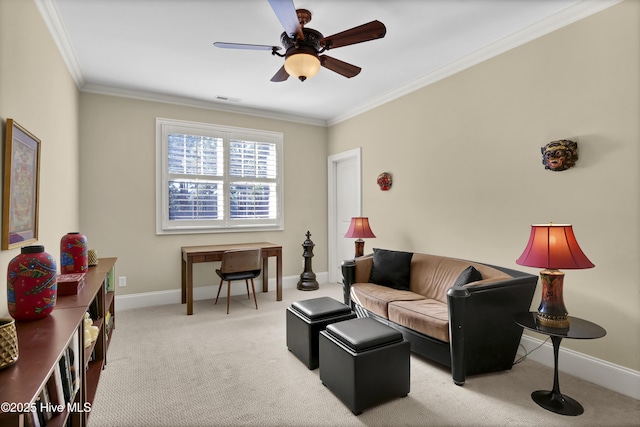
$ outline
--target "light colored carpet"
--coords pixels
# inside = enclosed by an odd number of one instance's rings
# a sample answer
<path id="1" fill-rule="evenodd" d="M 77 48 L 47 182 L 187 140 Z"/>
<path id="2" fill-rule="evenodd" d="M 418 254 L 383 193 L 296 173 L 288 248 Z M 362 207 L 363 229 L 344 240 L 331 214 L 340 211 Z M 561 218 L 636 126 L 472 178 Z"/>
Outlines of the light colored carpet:
<path id="1" fill-rule="evenodd" d="M 640 419 L 640 401 L 630 398 L 568 375 L 560 374 L 561 391 L 579 401 L 585 407 L 585 413 L 577 418 L 557 415 L 539 407 L 530 397 L 531 391 L 552 388 L 553 370 L 528 359 L 514 367 L 511 371 L 469 377 L 463 387 L 453 385 L 449 370 L 415 355 L 411 355 L 411 390 L 408 396 L 366 410 L 356 417 L 319 381 L 319 370 L 309 371 L 286 347 L 285 309 L 294 301 L 324 296 L 342 300 L 341 287 L 336 284 L 323 284 L 316 292 L 285 289 L 283 301 L 275 302 L 275 293 L 258 294 L 259 311 L 246 296 L 232 296 L 230 314 L 225 313 L 225 298 L 214 305 L 212 300 L 195 301 L 193 316 L 186 316 L 186 305 L 178 304 L 117 312 L 115 331 L 108 354 L 108 365 L 103 372 L 89 420 L 89 427 L 166 426 L 563 426 L 637 426 Z"/>

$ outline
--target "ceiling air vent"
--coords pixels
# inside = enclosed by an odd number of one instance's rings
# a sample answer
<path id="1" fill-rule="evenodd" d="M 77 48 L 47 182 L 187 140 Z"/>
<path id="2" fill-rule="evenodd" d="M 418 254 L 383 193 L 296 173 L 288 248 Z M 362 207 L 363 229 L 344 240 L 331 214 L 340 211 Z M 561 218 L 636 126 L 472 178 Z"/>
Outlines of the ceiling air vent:
<path id="1" fill-rule="evenodd" d="M 237 98 L 230 97 L 226 96 L 217 95 L 215 96 L 216 100 L 226 102 L 241 102 L 241 99 Z"/>

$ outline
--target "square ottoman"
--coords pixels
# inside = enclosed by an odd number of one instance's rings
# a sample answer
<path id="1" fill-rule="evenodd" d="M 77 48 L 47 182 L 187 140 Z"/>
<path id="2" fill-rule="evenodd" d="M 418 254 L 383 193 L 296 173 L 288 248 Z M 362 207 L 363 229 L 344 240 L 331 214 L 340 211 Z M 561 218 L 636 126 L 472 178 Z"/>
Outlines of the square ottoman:
<path id="1" fill-rule="evenodd" d="M 365 409 L 398 397 L 404 397 L 410 392 L 410 343 L 404 340 L 400 332 L 371 318 L 358 318 L 328 325 L 325 331 L 320 331 L 319 344 L 320 381 L 357 416 Z"/>
<path id="2" fill-rule="evenodd" d="M 318 340 L 319 332 L 324 329 L 328 324 L 355 318 L 356 314 L 346 305 L 329 297 L 321 297 L 295 302 L 286 310 L 286 341 L 288 349 L 311 370 L 318 368 Z"/>

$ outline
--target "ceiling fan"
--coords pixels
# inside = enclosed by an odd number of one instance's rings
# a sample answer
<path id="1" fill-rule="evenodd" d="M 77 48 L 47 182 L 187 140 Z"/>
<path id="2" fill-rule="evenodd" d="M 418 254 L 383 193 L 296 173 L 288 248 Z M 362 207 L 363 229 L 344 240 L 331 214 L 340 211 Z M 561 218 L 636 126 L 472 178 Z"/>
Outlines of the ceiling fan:
<path id="1" fill-rule="evenodd" d="M 215 42 L 214 46 L 221 48 L 256 50 L 270 50 L 273 55 L 285 58 L 285 63 L 271 79 L 272 83 L 286 81 L 290 75 L 296 77 L 301 81 L 314 76 L 322 66 L 348 78 L 353 77 L 360 73 L 361 68 L 326 55 L 319 55 L 327 50 L 377 39 L 385 37 L 386 28 L 382 22 L 376 20 L 324 38 L 320 32 L 304 26 L 311 21 L 311 12 L 305 9 L 296 9 L 292 0 L 268 0 L 272 8 L 285 30 L 281 36 L 281 42 L 285 50 L 284 54 L 279 53 L 281 46 L 275 46 L 219 42 Z"/>

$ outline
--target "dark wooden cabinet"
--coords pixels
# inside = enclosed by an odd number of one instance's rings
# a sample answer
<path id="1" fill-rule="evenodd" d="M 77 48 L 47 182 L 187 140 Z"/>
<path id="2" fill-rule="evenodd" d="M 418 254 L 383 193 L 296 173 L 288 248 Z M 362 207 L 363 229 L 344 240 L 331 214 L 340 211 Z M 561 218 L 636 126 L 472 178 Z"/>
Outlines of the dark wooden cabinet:
<path id="1" fill-rule="evenodd" d="M 89 268 L 85 278 L 85 285 L 78 294 L 58 297 L 55 308 L 49 317 L 35 321 L 16 323 L 19 357 L 16 363 L 0 372 L 0 426 L 27 426 L 44 424 L 48 427 L 55 427 L 68 425 L 81 427 L 87 424 L 101 373 L 107 363 L 108 348 L 115 324 L 115 303 L 114 286 L 116 258 L 102 258 L 96 266 Z M 89 347 L 84 348 L 84 319 L 87 312 L 91 314 L 93 325 L 100 329 L 97 338 Z M 64 386 L 68 381 L 73 384 L 65 395 Z M 65 373 L 70 374 L 70 380 L 64 381 Z M 65 364 L 70 364 L 66 372 Z"/>

